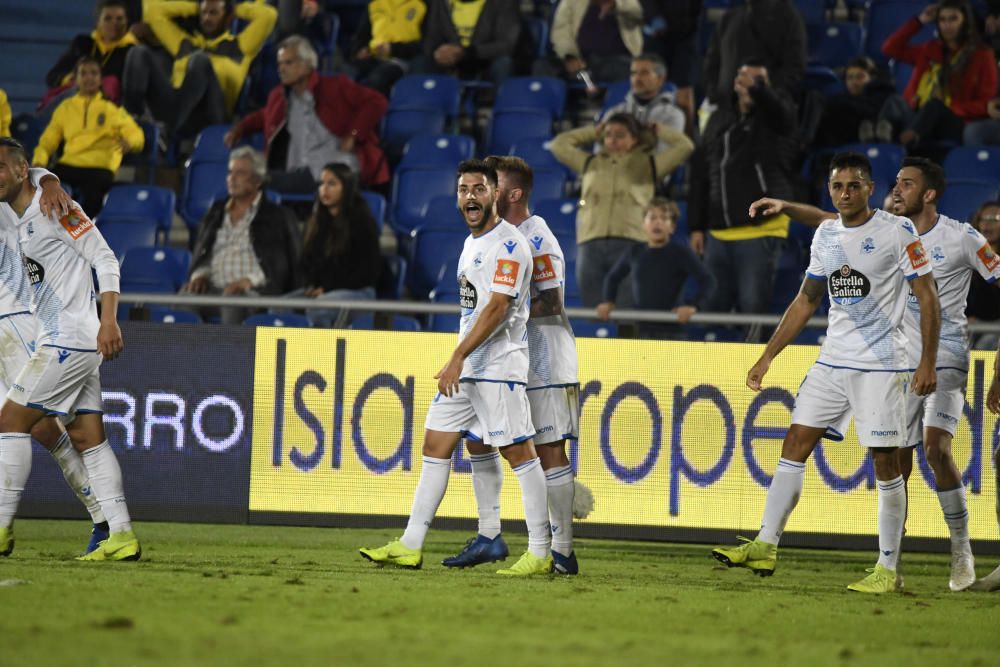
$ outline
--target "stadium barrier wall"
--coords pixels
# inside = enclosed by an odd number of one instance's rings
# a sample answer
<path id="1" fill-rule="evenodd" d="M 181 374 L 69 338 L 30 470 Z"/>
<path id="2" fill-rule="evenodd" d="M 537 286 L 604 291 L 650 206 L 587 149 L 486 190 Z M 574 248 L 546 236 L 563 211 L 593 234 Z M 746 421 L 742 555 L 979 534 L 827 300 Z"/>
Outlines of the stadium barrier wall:
<path id="1" fill-rule="evenodd" d="M 453 349 L 456 337 L 446 334 L 335 330 L 127 324 L 127 354 L 103 369 L 109 435 L 126 473 L 128 498 L 137 518 L 200 521 L 271 522 L 313 525 L 399 526 L 404 523 L 420 473 L 423 418 L 437 390 L 434 377 Z M 570 450 L 579 478 L 595 492 L 596 510 L 577 527 L 578 535 L 705 540 L 756 532 L 796 389 L 817 355 L 818 347 L 789 347 L 773 366 L 759 395 L 744 387 L 745 372 L 760 354 L 760 345 L 580 339 L 581 439 Z M 873 467 L 851 428 L 844 443 L 822 442 L 809 465 L 801 501 L 788 526 L 788 544 L 866 547 L 875 543 L 877 500 Z M 969 492 L 970 536 L 992 550 L 997 536 L 992 449 L 998 441 L 998 419 L 984 407 L 993 353 L 974 352 L 967 403 L 953 448 Z M 908 541 L 940 547 L 947 533 L 926 461 L 919 452 L 909 494 Z M 36 515 L 82 515 L 52 462 L 39 450 L 25 505 Z M 475 510 L 467 458 L 458 453 L 437 525 L 474 526 Z M 516 528 L 523 515 L 516 479 L 507 474 L 501 500 L 503 518 Z"/>

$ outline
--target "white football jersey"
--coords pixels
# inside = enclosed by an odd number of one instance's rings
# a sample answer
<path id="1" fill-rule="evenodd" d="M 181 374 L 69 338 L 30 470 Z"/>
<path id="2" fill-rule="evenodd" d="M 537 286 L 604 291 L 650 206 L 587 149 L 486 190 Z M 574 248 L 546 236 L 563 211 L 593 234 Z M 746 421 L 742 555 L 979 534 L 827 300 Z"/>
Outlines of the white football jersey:
<path id="1" fill-rule="evenodd" d="M 459 262 L 457 274 L 461 309 L 460 339 L 464 339 L 472 329 L 494 291 L 514 297 L 505 319 L 482 344 L 471 353 L 464 363 L 461 379 L 527 383 L 528 369 L 528 349 L 526 327 L 528 316 L 531 258 L 527 241 L 513 225 L 501 220 L 495 228 L 478 237 L 470 235 L 466 240 Z"/>
<path id="2" fill-rule="evenodd" d="M 101 291 L 119 292 L 120 267 L 117 259 L 99 231 L 75 201 L 68 215 L 58 220 L 42 216 L 39 207 L 40 188 L 23 215 L 15 221 L 20 254 L 32 291 L 32 312 L 38 321 L 37 344 L 83 351 L 95 351 L 99 322 L 96 309 L 96 298 L 91 270 L 96 269 Z"/>
<path id="3" fill-rule="evenodd" d="M 877 209 L 869 220 L 857 227 L 845 227 L 840 218 L 823 222 L 814 234 L 807 277 L 826 280 L 831 305 L 826 339 L 822 345 L 818 362 L 829 366 L 862 370 L 901 371 L 911 369 L 907 357 L 907 343 L 901 324 L 908 294 L 907 281 L 931 272 L 931 264 L 910 221 Z"/>
<path id="4" fill-rule="evenodd" d="M 567 316 L 563 310 L 559 315 L 528 319 L 527 326 L 529 353 L 529 388 L 559 386 L 578 383 L 575 338 Z M 566 264 L 560 244 L 543 219 L 538 216 L 531 216 L 516 227 L 528 241 L 532 259 L 532 269 L 530 295 L 533 300 L 543 291 L 559 288 L 561 304 L 565 307 L 564 299 Z"/>
<path id="5" fill-rule="evenodd" d="M 967 320 L 965 312 L 972 272 L 976 271 L 990 284 L 1000 278 L 1000 259 L 983 236 L 971 226 L 940 214 L 936 224 L 920 237 L 931 263 L 940 301 L 941 319 L 940 339 L 936 365 L 938 369 L 949 368 L 967 371 L 969 362 Z M 916 298 L 910 293 L 902 327 L 907 335 L 910 364 L 915 366 L 919 361 L 921 350 L 920 312 Z"/>
<path id="6" fill-rule="evenodd" d="M 0 318 L 16 313 L 30 312 L 32 295 L 30 285 L 19 253 L 16 226 L 16 215 L 7 203 L 0 202 Z M 50 174 L 47 170 L 32 168 L 28 173 L 32 183 L 36 188 L 41 177 Z"/>

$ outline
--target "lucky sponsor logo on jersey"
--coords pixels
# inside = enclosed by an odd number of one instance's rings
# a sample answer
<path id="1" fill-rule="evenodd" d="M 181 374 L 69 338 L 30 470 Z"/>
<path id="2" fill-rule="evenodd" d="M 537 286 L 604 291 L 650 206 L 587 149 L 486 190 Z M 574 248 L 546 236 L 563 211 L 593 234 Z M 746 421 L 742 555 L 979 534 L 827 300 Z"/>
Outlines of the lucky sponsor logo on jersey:
<path id="1" fill-rule="evenodd" d="M 542 282 L 554 279 L 556 275 L 550 254 L 536 256 L 533 261 L 533 270 L 532 280 L 536 282 Z"/>
<path id="2" fill-rule="evenodd" d="M 498 259 L 495 272 L 492 283 L 509 287 L 515 287 L 519 268 L 519 262 L 507 259 Z"/>
<path id="3" fill-rule="evenodd" d="M 831 299 L 840 305 L 849 305 L 858 303 L 870 293 L 871 287 L 870 281 L 865 275 L 845 264 L 841 267 L 839 271 L 830 276 L 829 283 L 829 288 Z"/>
<path id="4" fill-rule="evenodd" d="M 478 296 L 474 285 L 466 279 L 466 277 L 463 273 L 459 278 L 459 300 L 460 306 L 464 309 L 474 310 L 477 306 Z"/>
<path id="5" fill-rule="evenodd" d="M 929 261 L 926 253 L 920 240 L 917 240 L 907 245 L 906 249 L 912 268 L 918 269 L 926 265 Z"/>
<path id="6" fill-rule="evenodd" d="M 977 250 L 977 256 L 987 270 L 992 272 L 1000 263 L 1000 256 L 993 252 L 991 246 L 987 243 Z"/>
<path id="7" fill-rule="evenodd" d="M 68 214 L 60 218 L 59 222 L 70 235 L 75 240 L 79 239 L 83 234 L 93 228 L 93 222 L 78 208 L 74 207 Z"/>

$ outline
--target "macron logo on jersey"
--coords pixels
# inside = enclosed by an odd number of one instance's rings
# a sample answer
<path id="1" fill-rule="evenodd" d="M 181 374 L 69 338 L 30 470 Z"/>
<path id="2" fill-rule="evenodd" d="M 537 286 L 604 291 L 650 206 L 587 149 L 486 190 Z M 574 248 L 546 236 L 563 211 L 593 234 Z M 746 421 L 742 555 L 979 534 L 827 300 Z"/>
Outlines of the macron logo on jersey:
<path id="1" fill-rule="evenodd" d="M 534 259 L 534 271 L 531 279 L 536 282 L 542 282 L 554 279 L 556 276 L 552 260 L 549 254 L 539 256 Z"/>
<path id="2" fill-rule="evenodd" d="M 512 254 L 517 245 L 516 241 L 510 240 L 506 242 L 505 241 L 504 246 L 508 250 L 508 254 Z"/>
<path id="3" fill-rule="evenodd" d="M 913 268 L 918 269 L 926 265 L 929 260 L 920 241 L 917 240 L 907 245 L 906 250 Z"/>
<path id="4" fill-rule="evenodd" d="M 70 235 L 73 240 L 77 240 L 85 233 L 93 228 L 93 222 L 78 208 L 73 208 L 68 215 L 61 217 L 59 222 Z"/>
<path id="5" fill-rule="evenodd" d="M 977 250 L 977 256 L 986 268 L 988 270 L 992 272 L 1000 263 L 1000 257 L 993 252 L 989 244 L 987 243 Z"/>
<path id="6" fill-rule="evenodd" d="M 536 235 L 530 239 L 530 241 L 536 250 L 539 250 L 541 245 L 544 240 L 542 236 Z"/>
<path id="7" fill-rule="evenodd" d="M 512 260 L 498 260 L 492 283 L 509 287 L 515 287 L 517 278 L 519 270 L 519 262 Z"/>

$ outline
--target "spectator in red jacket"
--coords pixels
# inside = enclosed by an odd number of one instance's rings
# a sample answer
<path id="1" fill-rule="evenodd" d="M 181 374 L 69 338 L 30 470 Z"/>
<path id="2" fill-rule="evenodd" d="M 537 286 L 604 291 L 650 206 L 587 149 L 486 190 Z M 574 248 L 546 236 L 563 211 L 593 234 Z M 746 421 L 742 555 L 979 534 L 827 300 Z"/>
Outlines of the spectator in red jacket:
<path id="1" fill-rule="evenodd" d="M 912 65 L 914 69 L 903 95 L 890 97 L 882 109 L 876 132 L 880 140 L 889 141 L 898 133 L 899 142 L 908 146 L 925 145 L 938 141 L 960 142 L 966 122 L 988 118 L 987 103 L 997 93 L 998 71 L 993 52 L 982 42 L 972 10 L 966 0 L 943 0 L 928 6 L 916 17 L 909 20 L 884 42 L 882 50 L 886 56 Z M 919 44 L 909 43 L 923 26 L 935 21 L 939 37 Z"/>
<path id="2" fill-rule="evenodd" d="M 318 61 L 317 54 L 307 39 L 297 35 L 288 38 L 279 45 L 277 59 L 281 84 L 270 91 L 265 107 L 245 117 L 226 136 L 226 144 L 232 146 L 245 134 L 264 131 L 268 165 L 269 187 L 280 192 L 315 193 L 324 165 L 334 162 L 348 164 L 358 175 L 363 188 L 371 188 L 389 182 L 389 169 L 375 129 L 389 104 L 384 96 L 341 75 L 331 76 L 320 75 L 316 70 Z"/>

